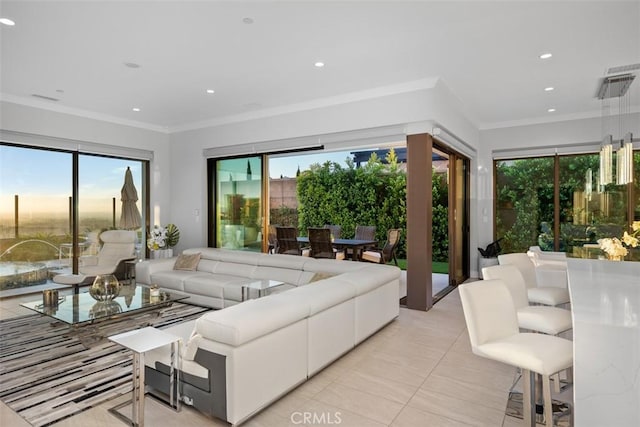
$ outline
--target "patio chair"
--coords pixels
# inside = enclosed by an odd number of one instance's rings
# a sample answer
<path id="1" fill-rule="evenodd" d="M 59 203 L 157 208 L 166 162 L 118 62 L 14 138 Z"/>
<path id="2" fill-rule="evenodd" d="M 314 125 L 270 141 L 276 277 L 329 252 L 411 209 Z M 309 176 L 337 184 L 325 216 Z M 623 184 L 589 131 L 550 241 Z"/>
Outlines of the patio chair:
<path id="1" fill-rule="evenodd" d="M 276 230 L 277 225 L 271 224 L 268 228 L 268 253 L 270 254 L 274 254 L 276 250 L 277 243 L 277 239 Z"/>
<path id="2" fill-rule="evenodd" d="M 124 261 L 135 260 L 135 247 L 136 235 L 135 231 L 121 230 L 106 230 L 100 236 L 100 240 L 104 243 L 98 254 L 94 256 L 84 256 L 80 257 L 80 262 L 79 273 L 88 276 L 94 276 L 106 274 L 115 274 L 119 279 L 123 279 L 125 275 L 125 268 Z"/>
<path id="3" fill-rule="evenodd" d="M 387 240 L 382 248 L 373 250 L 368 250 L 363 252 L 360 259 L 370 262 L 385 264 L 388 264 L 392 259 L 397 267 L 398 263 L 395 252 L 400 241 L 401 233 L 401 229 L 389 229 L 387 232 Z"/>
<path id="4" fill-rule="evenodd" d="M 310 247 L 310 256 L 314 258 L 345 259 L 344 251 L 336 251 L 333 247 L 331 236 L 331 230 L 328 228 L 308 228 L 308 232 Z"/>
<path id="5" fill-rule="evenodd" d="M 276 229 L 276 253 L 281 254 L 298 255 L 302 255 L 302 253 L 299 242 L 297 240 L 298 233 L 296 227 L 279 227 L 279 225 Z"/>
<path id="6" fill-rule="evenodd" d="M 355 230 L 355 234 L 354 239 L 357 240 L 375 240 L 376 226 L 371 226 L 357 225 Z M 348 248 L 346 253 L 348 257 L 353 258 L 353 250 L 349 249 Z M 364 250 L 375 249 L 375 245 L 369 246 L 363 248 Z"/>
<path id="7" fill-rule="evenodd" d="M 342 229 L 340 225 L 335 225 L 325 224 L 324 227 L 330 230 L 331 234 L 334 239 L 338 239 L 341 238 L 341 233 Z"/>

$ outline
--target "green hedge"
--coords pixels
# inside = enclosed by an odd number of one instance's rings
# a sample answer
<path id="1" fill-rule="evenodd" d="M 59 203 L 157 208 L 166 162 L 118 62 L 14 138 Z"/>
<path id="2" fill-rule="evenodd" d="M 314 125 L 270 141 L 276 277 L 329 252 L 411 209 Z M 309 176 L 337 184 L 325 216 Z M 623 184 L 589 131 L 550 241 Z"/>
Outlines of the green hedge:
<path id="1" fill-rule="evenodd" d="M 386 239 L 386 231 L 391 228 L 399 228 L 403 230 L 402 242 L 398 250 L 398 257 L 406 257 L 406 174 L 397 161 L 394 150 L 390 150 L 385 165 L 374 153 L 364 166 L 356 168 L 352 161 L 347 160 L 346 168 L 334 162 L 312 165 L 309 170 L 301 172 L 297 179 L 298 204 L 298 223 L 300 234 L 305 235 L 307 228 L 331 224 L 341 225 L 343 236 L 349 237 L 354 235 L 356 225 L 376 225 L 376 239 L 383 243 Z M 434 216 L 433 233 L 434 261 L 447 261 L 448 252 L 447 203 L 447 184 L 444 175 L 434 174 Z"/>

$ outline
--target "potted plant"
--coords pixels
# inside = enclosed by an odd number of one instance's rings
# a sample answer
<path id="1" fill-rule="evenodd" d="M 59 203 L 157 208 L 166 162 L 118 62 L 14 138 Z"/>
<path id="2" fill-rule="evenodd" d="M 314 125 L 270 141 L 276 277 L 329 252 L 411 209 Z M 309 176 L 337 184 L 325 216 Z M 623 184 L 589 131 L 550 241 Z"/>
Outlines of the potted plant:
<path id="1" fill-rule="evenodd" d="M 170 223 L 163 227 L 157 225 L 151 230 L 149 238 L 147 241 L 147 246 L 151 251 L 151 258 L 169 258 L 173 256 L 173 247 L 175 247 L 179 241 L 180 236 L 180 232 L 175 224 Z"/>

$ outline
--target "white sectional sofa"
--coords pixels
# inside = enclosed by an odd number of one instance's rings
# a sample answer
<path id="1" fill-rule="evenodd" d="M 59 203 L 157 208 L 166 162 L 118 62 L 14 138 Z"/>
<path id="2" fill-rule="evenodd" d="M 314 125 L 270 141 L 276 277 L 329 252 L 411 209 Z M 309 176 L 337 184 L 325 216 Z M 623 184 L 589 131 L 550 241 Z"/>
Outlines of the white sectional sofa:
<path id="1" fill-rule="evenodd" d="M 182 364 L 184 401 L 205 413 L 225 420 L 233 425 L 241 423 L 315 374 L 397 317 L 399 313 L 399 287 L 400 271 L 397 267 L 347 261 L 324 260 L 288 255 L 274 255 L 207 248 L 185 250 L 189 254 L 200 252 L 201 258 L 196 271 L 175 271 L 170 260 L 153 260 L 140 263 L 136 273 L 138 283 L 157 284 L 162 288 L 189 294 L 192 302 L 223 309 L 207 313 L 197 320 L 171 327 L 166 330 L 183 338 Z M 169 385 L 169 348 L 149 352 L 146 357 L 147 386 L 167 394 Z M 289 286 L 280 292 L 239 304 L 242 284 L 257 279 L 273 279 L 287 282 Z"/>

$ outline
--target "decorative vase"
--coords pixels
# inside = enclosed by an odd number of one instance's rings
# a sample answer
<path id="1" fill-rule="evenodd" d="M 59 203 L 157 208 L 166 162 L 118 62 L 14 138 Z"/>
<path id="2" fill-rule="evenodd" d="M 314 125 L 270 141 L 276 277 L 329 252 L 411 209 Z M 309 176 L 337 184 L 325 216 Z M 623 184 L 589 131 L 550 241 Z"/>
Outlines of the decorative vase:
<path id="1" fill-rule="evenodd" d="M 89 291 L 90 295 L 97 301 L 110 301 L 118 296 L 121 288 L 121 285 L 115 275 L 109 274 L 96 276 L 92 285 L 90 286 Z"/>
<path id="2" fill-rule="evenodd" d="M 151 258 L 154 259 L 158 259 L 169 258 L 173 257 L 173 251 L 172 247 L 167 249 L 163 249 L 153 250 L 151 252 Z"/>
<path id="3" fill-rule="evenodd" d="M 611 261 L 623 261 L 623 256 L 619 255 L 607 255 L 607 259 Z"/>

